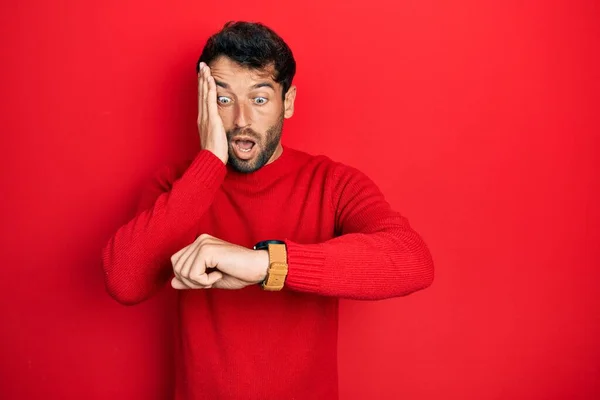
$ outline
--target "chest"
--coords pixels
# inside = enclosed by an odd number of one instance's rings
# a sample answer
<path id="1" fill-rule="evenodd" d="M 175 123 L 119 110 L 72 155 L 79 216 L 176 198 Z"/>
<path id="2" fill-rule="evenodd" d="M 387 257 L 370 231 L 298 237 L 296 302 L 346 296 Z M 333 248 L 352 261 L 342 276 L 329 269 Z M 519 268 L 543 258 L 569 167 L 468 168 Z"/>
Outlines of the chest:
<path id="1" fill-rule="evenodd" d="M 242 187 L 225 183 L 217 194 L 211 206 L 200 222 L 198 234 L 208 233 L 223 240 L 251 248 L 256 242 L 269 239 L 292 240 L 301 243 L 318 243 L 334 237 L 335 225 L 334 199 L 326 181 L 318 177 L 304 176 L 274 182 L 259 190 L 249 187 Z"/>

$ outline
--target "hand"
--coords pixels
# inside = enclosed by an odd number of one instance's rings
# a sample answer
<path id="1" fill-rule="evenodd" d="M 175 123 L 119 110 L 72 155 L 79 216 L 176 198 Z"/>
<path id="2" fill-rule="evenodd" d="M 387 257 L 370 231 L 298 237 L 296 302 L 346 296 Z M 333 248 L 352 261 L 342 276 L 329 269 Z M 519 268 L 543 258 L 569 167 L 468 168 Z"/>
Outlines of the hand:
<path id="1" fill-rule="evenodd" d="M 200 70 L 198 74 L 198 111 L 197 124 L 200 136 L 201 148 L 211 151 L 214 154 L 226 164 L 228 159 L 228 144 L 226 132 L 221 118 L 218 111 L 217 103 L 216 84 L 213 77 L 211 76 L 210 67 L 204 63 L 200 63 Z"/>
<path id="2" fill-rule="evenodd" d="M 193 243 L 182 249 L 171 257 L 173 268 L 175 275 L 171 282 L 172 287 L 176 289 L 205 289 L 209 288 L 232 289 L 238 289 L 261 282 L 265 279 L 269 263 L 268 252 L 264 250 L 254 250 L 226 242 L 207 234 L 202 234 Z"/>

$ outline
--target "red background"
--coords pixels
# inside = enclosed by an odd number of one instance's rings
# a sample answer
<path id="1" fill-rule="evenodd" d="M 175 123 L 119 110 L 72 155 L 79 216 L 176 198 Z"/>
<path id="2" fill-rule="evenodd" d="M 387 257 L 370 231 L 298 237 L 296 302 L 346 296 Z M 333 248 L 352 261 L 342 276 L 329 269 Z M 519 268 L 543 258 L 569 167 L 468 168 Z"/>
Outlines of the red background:
<path id="1" fill-rule="evenodd" d="M 165 399 L 172 385 L 171 332 L 173 301 L 170 291 L 134 308 L 118 305 L 104 291 L 99 251 L 114 230 L 132 216 L 140 189 L 162 163 L 197 151 L 194 64 L 207 37 L 229 19 L 261 20 L 276 29 L 293 48 L 298 62 L 296 115 L 284 127 L 284 144 L 314 153 L 323 153 L 363 170 L 376 181 L 394 207 L 405 214 L 430 245 L 436 264 L 436 280 L 430 289 L 408 297 L 379 302 L 342 302 L 340 319 L 340 386 L 342 399 L 600 399 L 599 196 L 600 69 L 599 54 L 600 10 L 597 1 L 381 1 L 221 2 L 114 0 L 98 2 L 28 0 L 1 4 L 1 242 L 0 398 L 5 399 Z"/>

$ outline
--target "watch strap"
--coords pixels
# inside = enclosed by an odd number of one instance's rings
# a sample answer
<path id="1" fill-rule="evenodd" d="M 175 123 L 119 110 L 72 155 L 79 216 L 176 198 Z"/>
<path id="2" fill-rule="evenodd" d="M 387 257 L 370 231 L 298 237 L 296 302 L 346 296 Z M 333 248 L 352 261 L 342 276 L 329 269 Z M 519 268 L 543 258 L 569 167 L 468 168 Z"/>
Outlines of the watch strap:
<path id="1" fill-rule="evenodd" d="M 263 289 L 269 291 L 278 291 L 283 289 L 286 276 L 288 272 L 287 254 L 286 245 L 284 244 L 273 244 L 268 244 L 269 262 L 269 266 L 266 278 L 262 284 Z"/>

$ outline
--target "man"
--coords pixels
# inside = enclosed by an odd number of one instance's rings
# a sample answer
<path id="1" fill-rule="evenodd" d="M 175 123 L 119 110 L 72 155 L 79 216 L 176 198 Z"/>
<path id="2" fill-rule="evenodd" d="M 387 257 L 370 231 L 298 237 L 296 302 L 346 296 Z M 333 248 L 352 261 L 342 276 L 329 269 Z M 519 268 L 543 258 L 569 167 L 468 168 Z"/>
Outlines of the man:
<path id="1" fill-rule="evenodd" d="M 338 298 L 376 300 L 406 295 L 431 285 L 434 267 L 427 247 L 402 216 L 392 210 L 374 183 L 359 171 L 321 156 L 313 156 L 281 145 L 282 122 L 293 115 L 296 89 L 292 84 L 296 66 L 291 50 L 279 36 L 261 24 L 238 22 L 228 24 L 209 39 L 198 62 L 198 122 L 202 149 L 191 162 L 167 170 L 145 197 L 137 217 L 119 229 L 106 246 L 103 255 L 107 290 L 118 301 L 127 305 L 141 302 L 169 282 L 179 293 L 179 339 L 176 399 L 337 399 L 337 344 Z"/>

